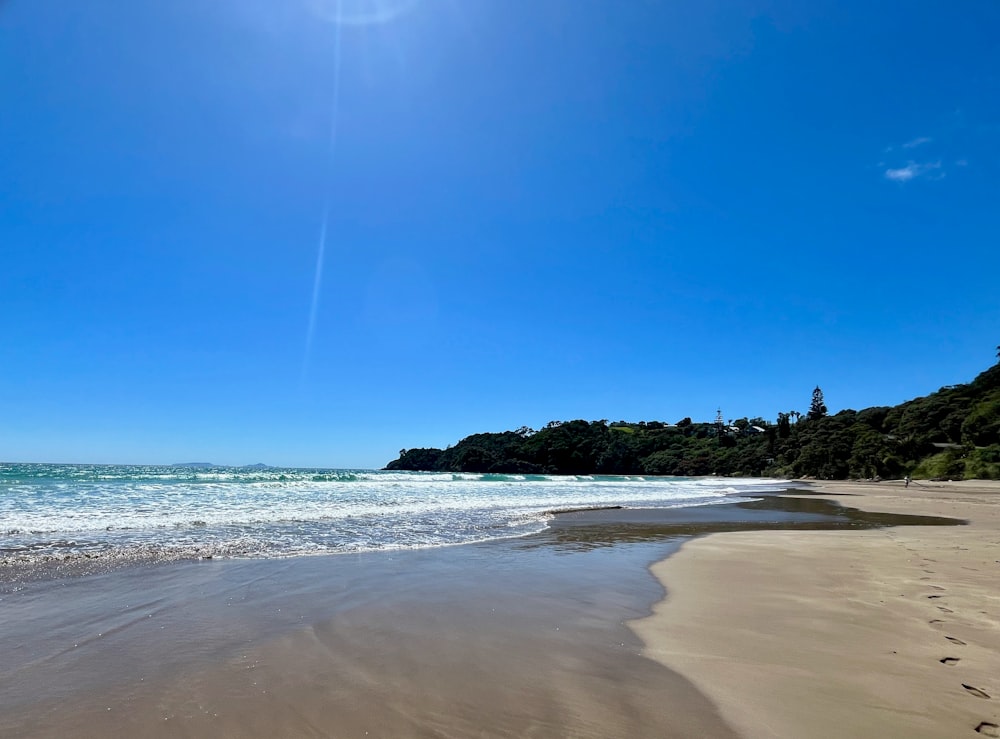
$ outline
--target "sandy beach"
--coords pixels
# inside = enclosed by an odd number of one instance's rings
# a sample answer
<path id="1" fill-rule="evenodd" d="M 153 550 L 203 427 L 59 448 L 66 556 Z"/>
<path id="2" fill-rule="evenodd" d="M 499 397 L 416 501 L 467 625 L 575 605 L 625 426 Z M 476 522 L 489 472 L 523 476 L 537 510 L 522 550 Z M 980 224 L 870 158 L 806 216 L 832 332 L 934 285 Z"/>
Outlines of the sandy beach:
<path id="1" fill-rule="evenodd" d="M 906 489 L 901 482 L 802 484 L 810 492 L 862 510 L 956 517 L 968 521 L 967 527 L 899 527 L 860 531 L 762 531 L 718 533 L 686 542 L 681 551 L 652 567 L 668 594 L 650 617 L 631 624 L 646 644 L 645 654 L 688 679 L 716 704 L 727 723 L 743 737 L 1000 737 L 1000 523 L 1000 482 L 916 482 Z"/>

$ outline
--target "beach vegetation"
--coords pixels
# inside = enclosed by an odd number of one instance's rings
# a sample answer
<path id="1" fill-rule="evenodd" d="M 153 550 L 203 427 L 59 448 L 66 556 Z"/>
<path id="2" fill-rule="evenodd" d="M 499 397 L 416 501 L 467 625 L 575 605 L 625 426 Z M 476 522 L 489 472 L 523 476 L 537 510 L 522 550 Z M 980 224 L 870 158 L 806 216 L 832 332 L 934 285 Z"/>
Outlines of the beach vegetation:
<path id="1" fill-rule="evenodd" d="M 920 461 L 912 472 L 912 477 L 923 479 L 963 479 L 965 475 L 965 460 L 953 450 L 948 450 L 930 456 Z"/>
<path id="2" fill-rule="evenodd" d="M 949 386 L 895 406 L 877 406 L 856 411 L 848 408 L 830 416 L 819 386 L 815 387 L 809 413 L 803 415 L 794 411 L 778 412 L 775 424 L 758 417 L 740 417 L 721 426 L 714 421 L 697 422 L 686 416 L 673 425 L 658 421 L 553 421 L 537 432 L 524 426 L 516 431 L 474 434 L 443 450 L 423 448 L 401 450 L 399 458 L 389 463 L 386 469 L 497 473 L 655 475 L 685 476 L 716 475 L 813 477 L 821 479 L 870 478 L 899 478 L 908 473 L 915 478 L 1000 478 L 1000 367 L 998 363 L 967 384 Z"/>

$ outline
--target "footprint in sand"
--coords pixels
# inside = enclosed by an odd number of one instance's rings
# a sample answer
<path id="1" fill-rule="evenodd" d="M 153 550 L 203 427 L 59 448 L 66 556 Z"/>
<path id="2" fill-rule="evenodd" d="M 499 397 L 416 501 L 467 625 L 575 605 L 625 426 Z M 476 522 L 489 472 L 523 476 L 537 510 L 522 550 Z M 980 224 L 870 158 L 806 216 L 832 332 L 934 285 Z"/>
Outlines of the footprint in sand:
<path id="1" fill-rule="evenodd" d="M 931 585 L 927 587 L 929 587 L 932 589 L 940 591 L 944 591 L 947 589 L 946 588 L 939 586 Z"/>
<path id="2" fill-rule="evenodd" d="M 976 732 L 988 737 L 1000 737 L 1000 726 L 994 723 L 983 721 L 975 729 Z"/>
<path id="3" fill-rule="evenodd" d="M 928 622 L 928 623 L 933 625 L 934 624 L 938 624 L 943 623 L 945 622 L 941 619 L 933 619 Z"/>
<path id="4" fill-rule="evenodd" d="M 966 645 L 966 642 L 963 641 L 957 638 L 950 636 L 946 636 L 944 637 L 953 643 L 960 645 Z"/>
<path id="5" fill-rule="evenodd" d="M 989 694 L 988 694 L 982 690 L 970 685 L 962 683 L 962 687 L 971 694 L 977 697 L 988 699 L 990 698 Z"/>
<path id="6" fill-rule="evenodd" d="M 935 599 L 944 597 L 943 595 L 939 594 L 934 594 L 936 595 L 930 595 L 926 597 L 929 599 Z"/>
<path id="7" fill-rule="evenodd" d="M 947 665 L 953 665 L 959 662 L 960 660 L 959 658 L 947 657 L 939 660 L 940 663 Z"/>
<path id="8" fill-rule="evenodd" d="M 954 613 L 954 611 L 948 608 L 942 606 L 938 606 L 939 610 L 945 613 Z"/>

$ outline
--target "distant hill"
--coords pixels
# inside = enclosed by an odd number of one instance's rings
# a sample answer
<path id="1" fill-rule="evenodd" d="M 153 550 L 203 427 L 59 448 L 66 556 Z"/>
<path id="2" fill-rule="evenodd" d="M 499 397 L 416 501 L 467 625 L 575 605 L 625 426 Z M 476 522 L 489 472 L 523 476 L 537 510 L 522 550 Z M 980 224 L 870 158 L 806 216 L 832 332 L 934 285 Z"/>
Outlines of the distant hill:
<path id="1" fill-rule="evenodd" d="M 405 450 L 384 469 L 492 473 L 549 474 L 709 475 L 786 476 L 832 479 L 912 476 L 919 478 L 1000 478 L 1000 367 L 998 363 L 967 384 L 950 386 L 893 407 L 881 406 L 827 415 L 821 396 L 809 414 L 779 413 L 775 423 L 759 418 L 743 418 L 723 423 L 697 423 L 686 417 L 676 423 L 585 421 L 551 422 L 546 428 L 475 434 L 446 449 L 424 448 Z"/>

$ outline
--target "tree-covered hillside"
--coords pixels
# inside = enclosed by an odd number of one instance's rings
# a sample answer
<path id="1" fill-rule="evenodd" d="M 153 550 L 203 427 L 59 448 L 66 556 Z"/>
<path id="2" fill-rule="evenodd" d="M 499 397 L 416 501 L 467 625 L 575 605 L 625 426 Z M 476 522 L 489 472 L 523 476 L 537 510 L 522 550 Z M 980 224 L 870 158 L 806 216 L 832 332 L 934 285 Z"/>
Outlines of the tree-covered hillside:
<path id="1" fill-rule="evenodd" d="M 427 448 L 404 450 L 385 469 L 490 473 L 704 475 L 790 476 L 829 479 L 915 476 L 921 478 L 1000 478 L 1000 367 L 998 363 L 967 384 L 951 386 L 893 407 L 876 407 L 828 415 L 820 387 L 814 390 L 809 413 L 780 412 L 773 423 L 760 418 L 743 418 L 730 422 L 697 423 L 686 417 L 676 423 L 585 421 L 552 422 L 540 430 L 529 429 L 473 435 L 446 449 Z"/>

